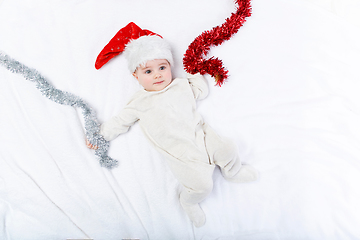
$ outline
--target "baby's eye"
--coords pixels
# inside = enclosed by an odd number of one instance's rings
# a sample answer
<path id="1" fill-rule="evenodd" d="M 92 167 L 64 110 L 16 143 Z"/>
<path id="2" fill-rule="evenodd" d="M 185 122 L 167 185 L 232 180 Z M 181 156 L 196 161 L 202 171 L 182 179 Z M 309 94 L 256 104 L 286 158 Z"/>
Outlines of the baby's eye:
<path id="1" fill-rule="evenodd" d="M 150 74 L 151 72 L 151 70 L 147 70 L 146 72 L 145 70 L 145 74 Z"/>
<path id="2" fill-rule="evenodd" d="M 160 70 L 164 70 L 166 67 L 165 66 L 161 66 L 160 69 Z"/>

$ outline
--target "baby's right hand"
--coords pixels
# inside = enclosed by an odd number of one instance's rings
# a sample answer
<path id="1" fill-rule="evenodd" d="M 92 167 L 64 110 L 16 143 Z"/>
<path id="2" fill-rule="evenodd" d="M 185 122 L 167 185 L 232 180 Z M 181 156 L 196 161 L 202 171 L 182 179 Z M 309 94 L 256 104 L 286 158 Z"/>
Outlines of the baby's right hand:
<path id="1" fill-rule="evenodd" d="M 86 141 L 86 146 L 91 149 L 97 150 L 98 148 L 98 146 L 94 145 L 93 146 L 87 138 Z"/>

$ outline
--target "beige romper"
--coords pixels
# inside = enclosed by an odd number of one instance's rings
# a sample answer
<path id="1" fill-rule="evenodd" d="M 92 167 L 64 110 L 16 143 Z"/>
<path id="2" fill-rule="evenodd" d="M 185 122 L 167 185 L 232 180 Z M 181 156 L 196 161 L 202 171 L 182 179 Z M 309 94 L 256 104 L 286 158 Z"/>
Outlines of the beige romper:
<path id="1" fill-rule="evenodd" d="M 102 125 L 100 133 L 105 139 L 109 141 L 115 138 L 120 134 L 127 132 L 130 126 L 138 121 L 145 135 L 158 151 L 160 151 L 166 158 L 170 168 L 175 176 L 184 188 L 180 195 L 180 201 L 187 204 L 196 204 L 200 202 L 211 192 L 213 185 L 212 175 L 214 170 L 215 164 L 220 167 L 225 178 L 230 178 L 238 173 L 241 166 L 237 148 L 231 141 L 221 138 L 205 123 L 200 115 L 196 110 L 196 100 L 205 98 L 208 93 L 208 87 L 203 76 L 198 75 L 188 75 L 188 78 L 177 78 L 173 80 L 171 84 L 164 89 L 160 91 L 149 92 L 145 90 L 141 90 L 134 94 L 134 95 L 126 106 L 121 112 Z"/>

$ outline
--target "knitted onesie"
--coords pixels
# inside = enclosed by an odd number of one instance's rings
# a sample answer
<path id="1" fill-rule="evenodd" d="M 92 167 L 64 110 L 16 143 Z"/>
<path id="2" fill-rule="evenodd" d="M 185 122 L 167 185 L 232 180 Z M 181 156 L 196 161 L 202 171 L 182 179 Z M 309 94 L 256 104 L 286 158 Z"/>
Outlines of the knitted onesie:
<path id="1" fill-rule="evenodd" d="M 165 88 L 160 91 L 151 91 L 141 90 L 136 93 L 122 111 L 101 126 L 100 134 L 109 141 L 128 131 L 129 127 L 138 121 L 144 134 L 154 146 L 158 150 L 165 156 L 170 168 L 177 179 L 184 187 L 180 195 L 180 203 L 194 223 L 202 220 L 195 220 L 191 208 L 199 203 L 211 192 L 213 185 L 212 177 L 215 165 L 220 166 L 223 176 L 228 180 L 238 182 L 252 181 L 239 173 L 244 170 L 239 159 L 237 147 L 230 141 L 220 137 L 205 123 L 200 115 L 196 110 L 196 99 L 204 99 L 208 93 L 208 88 L 203 75 L 188 75 L 188 79 L 184 78 L 176 78 Z"/>

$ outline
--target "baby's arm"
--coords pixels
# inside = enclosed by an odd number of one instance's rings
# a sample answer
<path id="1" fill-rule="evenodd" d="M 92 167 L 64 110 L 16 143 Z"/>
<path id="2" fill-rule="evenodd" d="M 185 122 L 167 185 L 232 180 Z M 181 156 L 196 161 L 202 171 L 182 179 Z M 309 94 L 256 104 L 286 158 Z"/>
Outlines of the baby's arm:
<path id="1" fill-rule="evenodd" d="M 135 114 L 135 110 L 130 108 L 131 107 L 126 107 L 117 115 L 113 117 L 108 121 L 104 123 L 100 126 L 100 130 L 99 134 L 103 136 L 105 140 L 110 141 L 117 137 L 119 135 L 128 131 L 128 130 L 138 119 Z M 98 149 L 98 146 L 91 144 L 89 140 L 87 138 L 86 142 L 86 146 L 91 149 L 95 149 L 94 150 Z"/>
<path id="2" fill-rule="evenodd" d="M 100 128 L 100 134 L 106 139 L 104 140 L 110 141 L 114 139 L 119 135 L 128 131 L 129 129 L 138 119 L 136 115 L 136 111 L 130 107 L 126 107 L 117 115 L 113 117 L 108 121 L 102 124 Z"/>
<path id="3" fill-rule="evenodd" d="M 208 86 L 204 77 L 204 76 L 199 73 L 194 75 L 188 74 L 187 77 L 189 82 L 192 88 L 194 95 L 195 99 L 196 99 L 200 100 L 205 98 L 208 94 Z"/>

